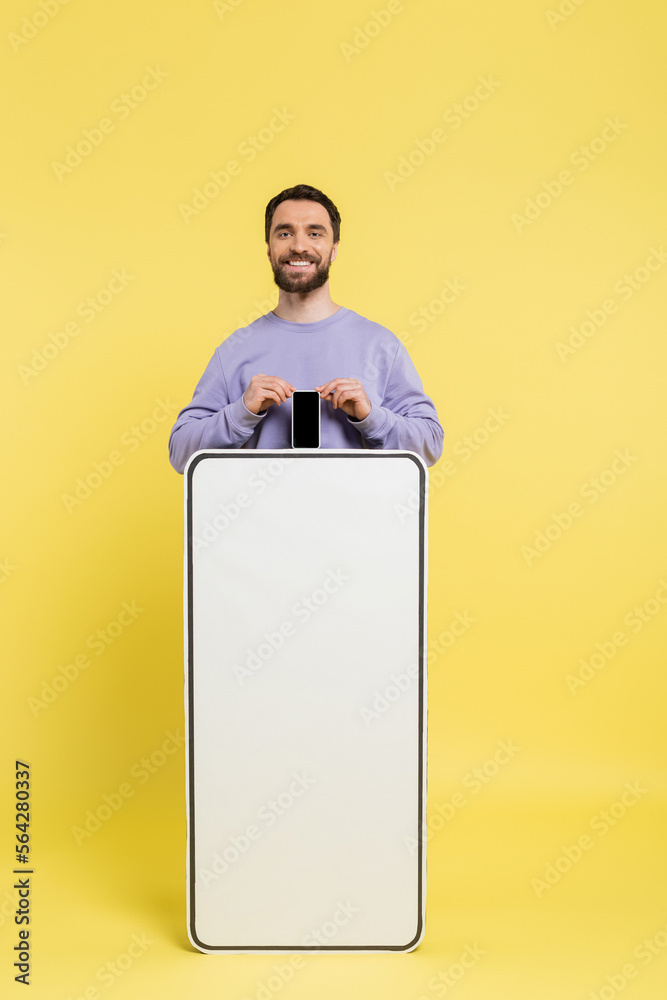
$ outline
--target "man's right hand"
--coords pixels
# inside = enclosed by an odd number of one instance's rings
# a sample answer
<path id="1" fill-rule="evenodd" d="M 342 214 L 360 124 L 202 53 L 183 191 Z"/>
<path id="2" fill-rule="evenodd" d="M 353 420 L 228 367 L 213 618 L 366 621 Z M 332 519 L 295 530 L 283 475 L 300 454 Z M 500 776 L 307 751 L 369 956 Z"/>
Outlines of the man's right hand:
<path id="1" fill-rule="evenodd" d="M 279 405 L 291 396 L 296 387 L 278 377 L 259 374 L 252 377 L 243 397 L 244 404 L 251 412 L 258 414 L 265 411 L 270 406 L 274 404 Z"/>

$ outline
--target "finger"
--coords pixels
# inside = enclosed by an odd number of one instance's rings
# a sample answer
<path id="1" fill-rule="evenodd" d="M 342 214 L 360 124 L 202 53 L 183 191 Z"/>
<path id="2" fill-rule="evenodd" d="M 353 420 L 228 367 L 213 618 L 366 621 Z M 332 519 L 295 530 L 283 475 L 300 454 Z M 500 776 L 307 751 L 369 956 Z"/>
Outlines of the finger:
<path id="1" fill-rule="evenodd" d="M 261 391 L 261 395 L 265 400 L 269 399 L 279 405 L 284 401 L 280 394 L 277 390 L 272 390 L 265 387 Z"/>
<path id="2" fill-rule="evenodd" d="M 278 406 L 282 401 L 277 393 L 271 390 L 263 389 L 262 392 L 264 398 L 263 403 L 268 401 L 269 405 L 275 402 Z"/>
<path id="3" fill-rule="evenodd" d="M 285 398 L 290 398 L 293 392 L 296 391 L 296 387 L 287 381 L 282 379 L 278 379 L 279 384 L 285 393 Z"/>
<path id="4" fill-rule="evenodd" d="M 356 395 L 354 390 L 344 390 L 339 394 L 337 402 L 339 407 L 345 402 L 351 400 L 356 401 Z"/>
<path id="5" fill-rule="evenodd" d="M 289 390 L 281 380 L 277 378 L 273 384 L 274 390 L 280 397 L 282 401 L 286 401 L 286 400 L 291 394 Z"/>
<path id="6" fill-rule="evenodd" d="M 339 377 L 329 380 L 323 384 L 322 388 L 334 389 L 341 383 L 345 381 L 344 379 Z"/>
<path id="7" fill-rule="evenodd" d="M 322 397 L 326 399 L 334 393 L 338 386 L 340 379 L 335 379 L 328 382 L 323 385 L 320 393 Z"/>
<path id="8" fill-rule="evenodd" d="M 347 397 L 348 393 L 356 391 L 353 388 L 346 385 L 339 385 L 336 390 L 334 394 L 335 401 L 339 405 L 342 400 Z"/>
<path id="9" fill-rule="evenodd" d="M 349 388 L 357 389 L 361 388 L 361 384 L 358 380 L 349 378 L 337 378 L 325 384 L 321 387 L 314 387 L 318 389 L 322 388 L 328 390 L 325 395 L 335 391 L 336 389 Z"/>

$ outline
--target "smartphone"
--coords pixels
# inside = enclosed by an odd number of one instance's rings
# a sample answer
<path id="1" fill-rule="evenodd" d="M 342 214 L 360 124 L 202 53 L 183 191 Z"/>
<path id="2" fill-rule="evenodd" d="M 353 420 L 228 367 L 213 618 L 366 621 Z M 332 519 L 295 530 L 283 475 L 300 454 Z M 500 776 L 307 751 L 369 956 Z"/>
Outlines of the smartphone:
<path id="1" fill-rule="evenodd" d="M 292 447 L 299 449 L 315 449 L 320 447 L 320 404 L 321 398 L 318 390 L 294 390 L 292 394 Z"/>

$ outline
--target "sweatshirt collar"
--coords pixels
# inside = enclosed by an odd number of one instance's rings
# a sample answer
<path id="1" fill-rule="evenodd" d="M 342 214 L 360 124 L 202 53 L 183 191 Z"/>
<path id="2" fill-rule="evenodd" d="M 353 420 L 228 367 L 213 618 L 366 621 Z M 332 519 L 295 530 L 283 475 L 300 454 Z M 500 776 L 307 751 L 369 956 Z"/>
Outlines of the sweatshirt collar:
<path id="1" fill-rule="evenodd" d="M 329 327 L 335 323 L 339 322 L 350 311 L 345 307 L 341 306 L 337 311 L 330 316 L 318 321 L 301 323 L 286 320 L 279 317 L 272 311 L 268 312 L 264 316 L 269 322 L 287 331 L 301 332 L 306 333 L 319 331 Z"/>

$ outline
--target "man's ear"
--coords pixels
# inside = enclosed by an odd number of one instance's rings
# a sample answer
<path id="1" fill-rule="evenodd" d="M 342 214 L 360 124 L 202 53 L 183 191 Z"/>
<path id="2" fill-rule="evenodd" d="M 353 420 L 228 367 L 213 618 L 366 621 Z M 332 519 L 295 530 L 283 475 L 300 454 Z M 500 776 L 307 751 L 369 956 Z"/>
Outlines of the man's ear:
<path id="1" fill-rule="evenodd" d="M 331 261 L 335 260 L 336 259 L 338 246 L 340 241 L 339 241 L 333 245 L 331 255 Z"/>

